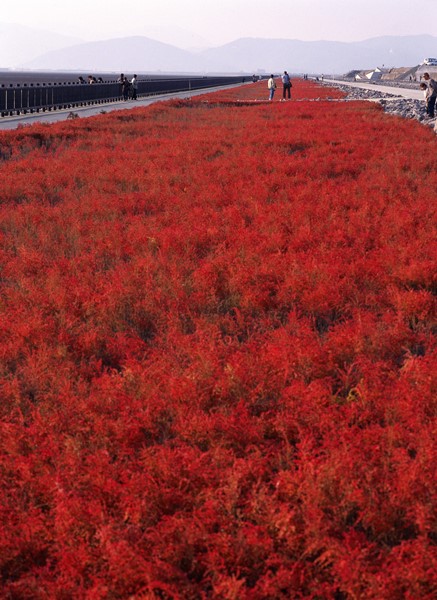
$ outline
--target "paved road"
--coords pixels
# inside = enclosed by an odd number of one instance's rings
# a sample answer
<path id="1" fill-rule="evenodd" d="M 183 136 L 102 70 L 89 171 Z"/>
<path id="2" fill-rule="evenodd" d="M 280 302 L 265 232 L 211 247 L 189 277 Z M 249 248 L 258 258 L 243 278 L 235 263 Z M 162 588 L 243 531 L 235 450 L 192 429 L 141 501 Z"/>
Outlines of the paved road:
<path id="1" fill-rule="evenodd" d="M 34 113 L 30 114 L 8 117 L 0 117 L 0 130 L 11 130 L 24 125 L 31 125 L 35 123 L 53 123 L 66 120 L 71 113 L 76 113 L 81 117 L 87 117 L 99 115 L 102 111 L 109 112 L 116 110 L 124 110 L 149 105 L 156 102 L 177 98 L 181 99 L 233 87 L 228 85 L 211 88 L 207 88 L 183 92 L 162 94 L 140 98 L 136 101 L 130 100 L 126 102 L 117 102 L 100 104 L 84 107 L 77 107 L 47 112 Z M 247 85 L 245 84 L 236 84 L 235 87 L 239 85 Z"/>
<path id="2" fill-rule="evenodd" d="M 397 95 L 408 99 L 423 100 L 424 98 L 422 90 L 418 89 L 417 90 L 405 88 L 401 88 L 390 86 L 380 85 L 372 83 L 358 82 L 347 82 L 340 80 L 333 80 L 325 78 L 323 83 L 333 83 L 352 87 L 364 89 L 381 92 L 387 94 Z"/>

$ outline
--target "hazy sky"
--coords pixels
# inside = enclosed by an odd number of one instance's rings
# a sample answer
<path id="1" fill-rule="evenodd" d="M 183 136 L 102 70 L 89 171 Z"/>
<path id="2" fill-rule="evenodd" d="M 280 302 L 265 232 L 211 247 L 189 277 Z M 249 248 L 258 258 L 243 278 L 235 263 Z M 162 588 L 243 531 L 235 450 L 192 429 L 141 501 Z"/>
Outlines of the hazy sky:
<path id="1" fill-rule="evenodd" d="M 90 40 L 136 35 L 146 35 L 179 46 L 220 45 L 241 37 L 285 38 L 307 40 L 333 40 L 346 41 L 361 40 L 382 35 L 435 34 L 437 19 L 437 0 L 128 0 L 114 4 L 109 0 L 74 0 L 68 3 L 57 0 L 20 0 L 20 2 L 5 2 L 0 21 L 41 28 Z"/>

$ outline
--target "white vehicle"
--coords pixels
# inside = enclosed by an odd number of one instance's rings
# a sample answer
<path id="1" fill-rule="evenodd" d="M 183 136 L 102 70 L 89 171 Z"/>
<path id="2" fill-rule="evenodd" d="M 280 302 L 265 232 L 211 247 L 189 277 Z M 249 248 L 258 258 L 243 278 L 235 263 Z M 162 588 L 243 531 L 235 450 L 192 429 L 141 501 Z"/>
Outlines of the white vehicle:
<path id="1" fill-rule="evenodd" d="M 437 66 L 437 58 L 425 58 L 422 64 L 430 66 Z"/>

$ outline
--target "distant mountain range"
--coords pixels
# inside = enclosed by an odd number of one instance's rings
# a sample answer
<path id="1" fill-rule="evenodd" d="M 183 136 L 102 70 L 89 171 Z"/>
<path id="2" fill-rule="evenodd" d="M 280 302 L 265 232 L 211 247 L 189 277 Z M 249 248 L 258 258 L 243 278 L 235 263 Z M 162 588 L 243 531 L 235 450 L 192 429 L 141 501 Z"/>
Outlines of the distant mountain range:
<path id="1" fill-rule="evenodd" d="M 240 39 L 226 45 L 204 51 L 201 56 L 225 69 L 241 70 L 250 72 L 260 68 L 270 71 L 279 71 L 286 69 L 291 72 L 300 73 L 304 72 L 315 73 L 340 74 L 353 69 L 364 69 L 384 66 L 388 68 L 393 67 L 413 66 L 419 64 L 427 56 L 437 56 L 437 37 L 426 35 L 422 36 L 387 36 L 374 38 L 359 42 L 307 41 L 276 39 L 258 39 L 250 38 Z"/>
<path id="2" fill-rule="evenodd" d="M 160 71 L 179 72 L 204 71 L 205 63 L 197 54 L 145 37 L 135 36 L 130 37 L 84 43 L 48 52 L 41 56 L 22 65 L 23 69 L 58 70 L 83 70 L 91 73 L 104 71 L 127 72 L 136 72 Z"/>
<path id="3" fill-rule="evenodd" d="M 0 67 L 13 67 L 25 70 L 79 70 L 89 72 L 137 72 L 142 73 L 155 72 L 196 73 L 217 72 L 224 73 L 245 72 L 250 73 L 288 71 L 294 73 L 312 73 L 341 74 L 353 69 L 364 69 L 384 66 L 388 68 L 418 65 L 425 57 L 437 56 L 437 37 L 428 35 L 378 37 L 358 42 L 306 41 L 279 39 L 242 38 L 221 46 L 196 52 L 186 50 L 142 36 L 137 36 L 82 43 L 78 43 L 73 39 L 46 33 L 43 40 L 34 37 L 32 48 L 27 50 L 27 57 L 22 56 L 30 32 L 16 30 L 5 35 L 5 26 L 0 24 Z M 6 38 L 6 46 L 13 44 L 15 60 L 11 61 L 11 48 L 4 48 Z"/>

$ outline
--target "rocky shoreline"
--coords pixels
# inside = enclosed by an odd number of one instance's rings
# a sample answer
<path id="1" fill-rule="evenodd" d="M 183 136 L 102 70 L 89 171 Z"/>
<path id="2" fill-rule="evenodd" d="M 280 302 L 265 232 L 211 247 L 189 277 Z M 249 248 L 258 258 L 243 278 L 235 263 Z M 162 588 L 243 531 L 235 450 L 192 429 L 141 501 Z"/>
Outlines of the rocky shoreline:
<path id="1" fill-rule="evenodd" d="M 347 94 L 346 101 L 367 100 L 377 102 L 382 106 L 385 112 L 409 119 L 415 119 L 423 124 L 432 128 L 437 134 L 437 118 L 431 119 L 427 117 L 424 100 L 407 99 L 397 94 L 389 92 L 385 93 L 377 91 L 345 85 L 329 83 L 324 83 L 339 89 Z"/>

